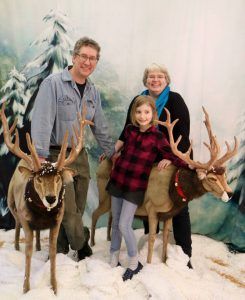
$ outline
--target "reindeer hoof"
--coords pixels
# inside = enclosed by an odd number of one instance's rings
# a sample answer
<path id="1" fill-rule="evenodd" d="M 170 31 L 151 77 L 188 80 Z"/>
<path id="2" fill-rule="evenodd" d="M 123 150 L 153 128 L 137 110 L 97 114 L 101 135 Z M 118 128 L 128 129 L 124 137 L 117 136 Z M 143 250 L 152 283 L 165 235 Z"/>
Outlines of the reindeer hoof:
<path id="1" fill-rule="evenodd" d="M 187 265 L 189 269 L 193 269 L 193 267 L 190 260 L 189 260 L 187 264 Z"/>
<path id="2" fill-rule="evenodd" d="M 24 294 L 28 292 L 30 290 L 30 286 L 24 286 L 23 288 L 23 292 Z"/>

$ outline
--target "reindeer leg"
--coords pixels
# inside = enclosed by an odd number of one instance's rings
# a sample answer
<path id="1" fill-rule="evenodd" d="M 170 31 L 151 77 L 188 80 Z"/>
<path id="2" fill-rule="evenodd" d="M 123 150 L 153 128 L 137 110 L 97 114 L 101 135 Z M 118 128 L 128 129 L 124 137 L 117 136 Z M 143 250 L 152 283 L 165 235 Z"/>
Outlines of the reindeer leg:
<path id="1" fill-rule="evenodd" d="M 112 219 L 112 214 L 110 210 L 109 215 L 107 229 L 107 241 L 111 241 L 111 233 Z"/>
<path id="2" fill-rule="evenodd" d="M 19 244 L 20 230 L 21 226 L 17 212 L 17 210 L 15 204 L 15 200 L 13 192 L 13 187 L 12 180 L 9 185 L 8 196 L 8 205 L 9 209 L 15 220 L 15 250 L 19 251 Z"/>
<path id="3" fill-rule="evenodd" d="M 57 221 L 57 225 L 50 229 L 49 242 L 49 248 L 50 268 L 50 279 L 51 285 L 55 295 L 57 294 L 57 289 L 56 270 L 56 260 L 57 244 L 57 240 L 60 227 L 63 218 L 64 212 L 64 205 L 63 205 L 59 215 L 58 214 Z"/>
<path id="4" fill-rule="evenodd" d="M 25 254 L 26 258 L 25 263 L 25 274 L 23 288 L 23 293 L 27 293 L 30 289 L 30 274 L 31 264 L 31 260 L 33 249 L 33 232 L 31 228 L 29 226 L 27 222 L 22 220 L 22 222 L 21 222 L 25 235 Z"/>
<path id="5" fill-rule="evenodd" d="M 99 204 L 97 209 L 93 212 L 92 216 L 91 237 L 90 241 L 90 245 L 93 246 L 95 245 L 95 229 L 98 218 L 103 214 L 110 211 L 111 205 L 111 198 L 109 194 L 106 190 L 106 186 L 110 175 L 112 164 L 110 160 L 104 159 L 99 165 L 98 170 L 97 168 L 96 179 L 97 184 L 99 199 Z M 107 241 L 108 239 L 108 226 L 107 228 Z"/>
<path id="6" fill-rule="evenodd" d="M 51 286 L 53 290 L 55 295 L 57 294 L 57 289 L 56 270 L 56 259 L 57 243 L 57 239 L 60 225 L 59 227 L 59 225 L 50 229 L 49 244 L 49 249 L 50 267 L 50 278 Z"/>
<path id="7" fill-rule="evenodd" d="M 163 263 L 167 262 L 166 261 L 167 255 L 167 247 L 169 235 L 169 231 L 172 219 L 173 218 L 170 218 L 164 221 L 163 236 L 163 242 L 162 259 Z"/>
<path id="8" fill-rule="evenodd" d="M 15 220 L 16 224 L 15 225 L 15 248 L 18 252 L 20 250 L 19 243 L 20 234 L 20 230 L 21 226 L 18 220 L 16 218 Z"/>
<path id="9" fill-rule="evenodd" d="M 147 263 L 151 263 L 153 253 L 153 249 L 156 235 L 156 231 L 158 220 L 157 221 L 157 216 L 155 211 L 151 211 L 148 215 L 149 225 L 149 231 L 148 244 L 148 248 Z"/>
<path id="10" fill-rule="evenodd" d="M 41 250 L 40 237 L 40 230 L 36 230 L 36 251 L 40 251 Z"/>
<path id="11" fill-rule="evenodd" d="M 94 211 L 92 215 L 92 219 L 91 232 L 90 245 L 93 246 L 95 245 L 95 231 L 98 218 L 103 214 L 109 211 L 110 209 L 110 201 L 107 202 L 109 203 L 105 203 L 105 200 L 104 202 L 100 202 L 98 208 Z"/>

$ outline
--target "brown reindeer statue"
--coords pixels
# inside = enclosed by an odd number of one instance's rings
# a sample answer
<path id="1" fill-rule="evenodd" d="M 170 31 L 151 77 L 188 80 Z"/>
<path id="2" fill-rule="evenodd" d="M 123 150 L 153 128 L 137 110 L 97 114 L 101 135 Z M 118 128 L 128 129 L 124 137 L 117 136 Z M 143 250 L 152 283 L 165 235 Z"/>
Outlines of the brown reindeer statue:
<path id="1" fill-rule="evenodd" d="M 166 122 L 156 121 L 156 122 L 166 127 L 168 131 L 171 148 L 174 154 L 194 168 L 192 169 L 177 168 L 172 165 L 159 172 L 156 166 L 151 171 L 143 205 L 137 209 L 135 215 L 141 217 L 148 216 L 149 222 L 149 228 L 148 249 L 147 262 L 151 263 L 158 220 L 163 220 L 164 224 L 163 235 L 163 241 L 162 262 L 166 261 L 166 253 L 169 230 L 172 218 L 190 201 L 203 195 L 208 192 L 210 192 L 225 202 L 228 201 L 232 194 L 232 190 L 228 185 L 226 179 L 226 169 L 224 165 L 227 161 L 237 153 L 238 143 L 235 136 L 235 144 L 232 150 L 226 141 L 227 150 L 225 154 L 220 157 L 220 148 L 216 139 L 212 132 L 208 113 L 203 109 L 206 118 L 204 122 L 208 132 L 209 140 L 209 144 L 203 143 L 208 149 L 210 153 L 210 158 L 208 162 L 203 163 L 192 160 L 190 156 L 192 149 L 192 144 L 186 153 L 183 153 L 178 150 L 178 145 L 181 139 L 181 135 L 175 143 L 172 131 L 178 119 L 171 123 L 170 113 L 166 108 L 167 118 Z M 110 204 L 111 206 L 110 196 L 105 189 L 110 173 L 112 164 L 109 160 L 105 160 L 98 166 L 97 177 L 97 183 L 99 195 L 99 205 L 92 215 L 91 238 L 91 245 L 96 244 L 94 239 L 96 224 L 99 217 L 106 212 L 110 211 Z M 109 239 L 110 228 L 109 227 L 107 238 Z"/>
<path id="2" fill-rule="evenodd" d="M 79 131 L 74 125 L 74 132 L 78 143 L 75 145 L 73 137 L 71 137 L 72 148 L 68 157 L 66 159 L 66 152 L 68 144 L 68 131 L 65 135 L 57 162 L 53 163 L 48 162 L 40 163 L 35 147 L 32 143 L 29 134 L 26 135 L 27 143 L 30 155 L 25 154 L 19 147 L 19 137 L 15 122 L 9 130 L 9 128 L 4 110 L 6 105 L 4 103 L 1 112 L 1 117 L 3 128 L 4 141 L 10 151 L 21 159 L 10 181 L 8 192 L 8 206 L 15 219 L 16 224 L 15 241 L 15 249 L 19 251 L 19 243 L 20 227 L 22 226 L 25 236 L 25 254 L 26 258 L 25 265 L 25 274 L 23 288 L 24 294 L 30 290 L 30 277 L 31 259 L 33 248 L 33 231 L 36 230 L 36 236 L 37 240 L 36 249 L 40 251 L 40 230 L 46 229 L 50 229 L 49 242 L 50 274 L 51 273 L 50 279 L 52 288 L 55 294 L 57 293 L 56 268 L 56 250 L 57 238 L 64 211 L 64 203 L 63 199 L 65 190 L 65 185 L 73 180 L 72 176 L 75 176 L 75 170 L 67 168 L 77 157 L 83 146 L 83 131 L 86 124 L 92 124 L 92 122 L 85 120 L 85 112 L 82 119 L 79 115 Z M 13 137 L 11 135 L 15 129 L 15 143 L 12 142 Z"/>

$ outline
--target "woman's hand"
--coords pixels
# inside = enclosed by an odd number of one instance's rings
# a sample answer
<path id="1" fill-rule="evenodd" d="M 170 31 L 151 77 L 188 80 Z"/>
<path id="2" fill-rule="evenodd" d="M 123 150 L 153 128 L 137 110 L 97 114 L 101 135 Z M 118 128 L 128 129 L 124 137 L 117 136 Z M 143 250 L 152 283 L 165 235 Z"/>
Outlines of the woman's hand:
<path id="1" fill-rule="evenodd" d="M 168 167 L 172 162 L 171 161 L 167 159 L 164 159 L 159 162 L 157 167 L 159 171 L 164 169 Z"/>

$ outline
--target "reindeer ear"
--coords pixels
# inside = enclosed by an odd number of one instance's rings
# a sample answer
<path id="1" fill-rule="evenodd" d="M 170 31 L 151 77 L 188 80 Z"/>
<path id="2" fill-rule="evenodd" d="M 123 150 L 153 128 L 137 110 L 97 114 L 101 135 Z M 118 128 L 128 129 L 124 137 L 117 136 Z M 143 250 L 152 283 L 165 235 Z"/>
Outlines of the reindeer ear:
<path id="1" fill-rule="evenodd" d="M 63 180 L 65 184 L 69 183 L 73 181 L 73 177 L 77 175 L 78 174 L 76 170 L 69 168 L 65 167 L 62 171 L 62 174 Z"/>
<path id="2" fill-rule="evenodd" d="M 20 173 L 24 173 L 22 174 L 30 176 L 32 174 L 32 170 L 28 168 L 23 166 L 19 166 L 18 169 L 20 172 Z"/>
<path id="3" fill-rule="evenodd" d="M 196 169 L 197 175 L 199 180 L 203 180 L 206 176 L 207 175 L 206 170 L 202 169 Z"/>

